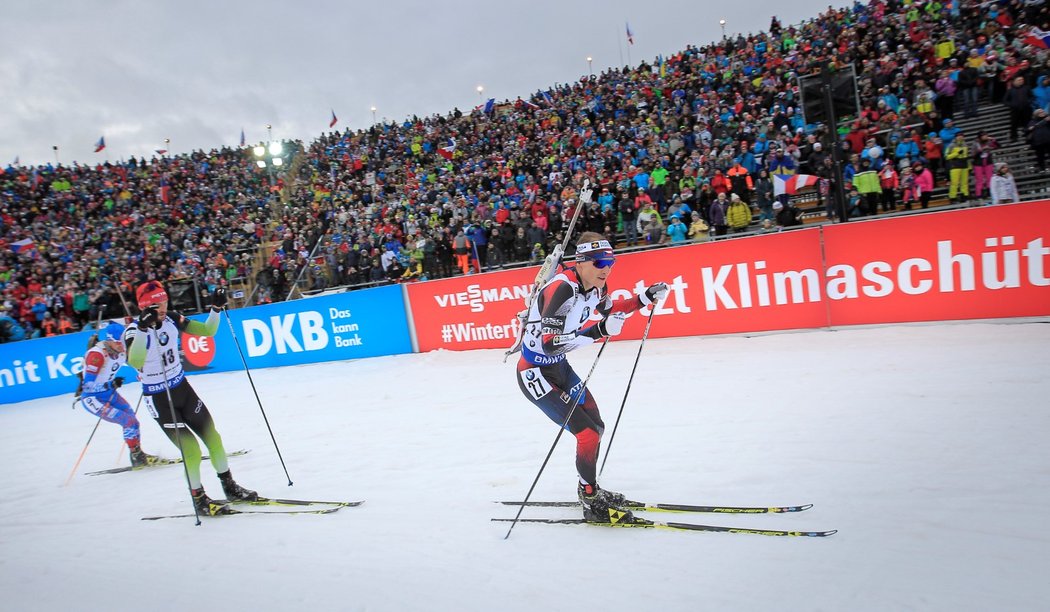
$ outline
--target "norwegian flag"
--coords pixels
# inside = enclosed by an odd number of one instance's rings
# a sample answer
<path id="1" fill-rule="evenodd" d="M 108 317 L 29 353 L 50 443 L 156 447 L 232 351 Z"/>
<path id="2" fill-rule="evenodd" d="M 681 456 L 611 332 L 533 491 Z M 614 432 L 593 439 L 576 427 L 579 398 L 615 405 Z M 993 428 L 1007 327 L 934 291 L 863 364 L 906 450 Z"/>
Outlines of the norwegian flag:
<path id="1" fill-rule="evenodd" d="M 449 138 L 450 144 L 443 147 L 438 148 L 437 153 L 447 160 L 451 161 L 453 157 L 456 147 L 456 142 L 455 138 Z"/>
<path id="2" fill-rule="evenodd" d="M 100 152 L 105 149 L 106 145 L 104 140 L 104 136 L 101 136 L 95 146 L 94 152 L 96 153 Z"/>
<path id="3" fill-rule="evenodd" d="M 334 114 L 334 109 L 332 109 L 331 114 L 331 119 L 329 125 L 330 128 L 334 127 L 337 123 L 338 119 L 335 113 Z"/>
<path id="4" fill-rule="evenodd" d="M 816 185 L 820 177 L 813 175 L 809 175 L 800 174 L 796 175 L 773 175 L 774 195 L 781 195 L 783 194 L 792 195 L 796 194 L 799 190 Z"/>

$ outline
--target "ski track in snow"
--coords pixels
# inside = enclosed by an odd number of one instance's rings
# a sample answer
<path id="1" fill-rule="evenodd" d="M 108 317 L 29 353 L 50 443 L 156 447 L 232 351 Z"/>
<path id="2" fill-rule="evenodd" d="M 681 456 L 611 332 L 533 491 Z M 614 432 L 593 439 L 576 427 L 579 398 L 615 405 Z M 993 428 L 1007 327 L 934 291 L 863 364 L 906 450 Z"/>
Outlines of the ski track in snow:
<path id="1" fill-rule="evenodd" d="M 823 330 L 762 335 L 650 340 L 646 345 L 601 484 L 650 502 L 747 505 L 816 504 L 799 515 L 649 515 L 660 520 L 799 530 L 838 529 L 839 534 L 823 540 L 519 524 L 505 541 L 508 524 L 488 521 L 517 511 L 491 502 L 523 497 L 556 433 L 554 425 L 518 393 L 513 365 L 501 363 L 502 351 L 442 352 L 252 371 L 293 482 L 288 484 L 244 372 L 195 376 L 190 381 L 212 411 L 228 450 L 252 448 L 251 454 L 229 459 L 238 482 L 275 498 L 368 500 L 328 516 L 254 516 L 143 522 L 141 516 L 190 512 L 182 466 L 106 476 L 84 476 L 82 472 L 115 467 L 122 443 L 118 426 L 102 423 L 71 485 L 62 486 L 94 423 L 65 396 L 0 407 L 0 458 L 5 468 L 0 509 L 0 585 L 7 610 L 187 609 L 196 606 L 265 610 L 560 610 L 641 608 L 667 610 L 1038 610 L 1049 602 L 1050 538 L 1043 528 L 1050 505 L 1050 409 L 1050 320 L 1032 319 Z M 639 344 L 627 340 L 608 347 L 590 385 L 601 406 L 608 440 Z M 572 499 L 575 494 L 574 439 L 564 434 L 532 498 L 536 500 Z M 171 458 L 177 452 L 142 408 L 144 449 Z M 585 376 L 597 347 L 576 351 L 569 360 Z M 524 517 L 575 517 L 576 510 L 533 508 Z M 207 463 L 201 469 L 209 495 L 222 496 L 214 471 Z M 140 392 L 137 383 L 121 389 L 133 406 Z"/>

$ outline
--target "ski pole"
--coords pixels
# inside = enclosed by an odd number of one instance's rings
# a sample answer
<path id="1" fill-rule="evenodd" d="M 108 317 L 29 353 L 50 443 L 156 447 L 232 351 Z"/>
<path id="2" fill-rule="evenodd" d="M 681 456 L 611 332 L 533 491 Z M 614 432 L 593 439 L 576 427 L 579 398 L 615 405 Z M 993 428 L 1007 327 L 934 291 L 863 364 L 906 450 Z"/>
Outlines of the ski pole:
<path id="1" fill-rule="evenodd" d="M 537 483 L 552 455 L 576 408 L 586 394 L 588 382 L 594 372 L 600 358 L 608 343 L 607 337 L 603 342 L 587 376 L 582 383 L 581 389 L 559 430 L 546 456 L 523 501 L 504 538 L 508 539 L 514 527 L 517 523 L 532 494 Z"/>
<path id="2" fill-rule="evenodd" d="M 179 422 L 170 390 L 169 378 L 167 374 L 167 367 L 163 352 L 161 353 L 161 364 L 163 373 L 165 393 L 167 398 L 172 422 L 170 425 L 175 431 L 176 444 L 179 449 L 188 488 L 191 494 L 191 506 L 193 507 L 194 517 L 196 521 L 195 525 L 200 526 L 201 522 L 196 503 L 194 502 L 192 493 L 193 489 L 188 469 L 188 463 L 186 460 L 185 451 L 181 443 L 181 434 L 180 430 L 184 424 Z M 155 328 L 151 329 L 154 342 L 160 347 L 159 337 Z"/>
<path id="3" fill-rule="evenodd" d="M 90 435 L 63 486 L 67 486 L 71 481 L 83 458 L 89 445 L 93 438 L 102 420 L 101 411 Z M 108 401 L 103 408 L 103 413 L 108 406 L 109 403 Z"/>
<path id="4" fill-rule="evenodd" d="M 582 211 L 591 201 L 590 179 L 585 179 L 578 199 L 576 208 L 563 237 L 562 243 L 554 248 L 547 256 L 538 272 L 526 301 L 526 309 L 518 314 L 519 328 L 515 342 L 504 354 L 504 363 L 509 356 L 519 351 L 523 341 L 528 315 L 539 291 L 553 276 L 562 261 L 562 257 L 571 239 L 577 221 Z"/>
<path id="5" fill-rule="evenodd" d="M 618 425 L 622 416 L 627 399 L 640 358 L 641 353 L 647 338 L 656 308 L 656 304 L 652 303 L 651 309 L 636 357 L 619 411 L 610 436 L 598 475 L 601 476 L 606 461 L 611 450 L 611 447 L 614 440 Z"/>
<path id="6" fill-rule="evenodd" d="M 263 418 L 269 432 L 288 482 L 288 487 L 293 485 L 282 455 L 269 422 L 250 372 L 250 370 L 241 347 L 230 316 L 226 307 L 223 307 L 223 311 L 226 315 L 227 322 L 236 347 L 240 357 Z"/>

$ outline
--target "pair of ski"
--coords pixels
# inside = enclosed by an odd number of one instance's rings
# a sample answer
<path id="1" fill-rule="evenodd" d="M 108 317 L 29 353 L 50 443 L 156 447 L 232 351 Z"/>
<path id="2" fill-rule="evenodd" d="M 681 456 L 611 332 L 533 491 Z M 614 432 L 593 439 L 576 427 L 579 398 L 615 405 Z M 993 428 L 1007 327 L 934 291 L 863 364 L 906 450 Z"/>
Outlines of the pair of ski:
<path id="1" fill-rule="evenodd" d="M 806 537 L 827 537 L 837 533 L 837 530 L 820 531 L 808 531 L 744 528 L 676 522 L 655 521 L 637 517 L 627 520 L 625 514 L 612 510 L 608 522 L 590 521 L 583 518 L 567 519 L 543 518 L 518 518 L 517 522 L 524 523 L 578 525 L 582 524 L 618 528 L 642 528 L 681 531 L 697 531 L 752 534 L 756 535 Z M 667 504 L 650 504 L 641 502 L 629 501 L 619 507 L 634 512 L 699 513 L 730 514 L 763 514 L 798 513 L 812 508 L 812 504 L 793 506 L 722 506 Z M 509 506 L 568 508 L 581 508 L 580 502 L 553 502 L 539 501 L 533 502 L 503 501 L 498 503 Z M 514 522 L 513 518 L 492 518 L 496 522 Z"/>
<path id="2" fill-rule="evenodd" d="M 317 515 L 330 514 L 347 507 L 355 507 L 365 503 L 362 501 L 325 501 L 270 498 L 260 497 L 254 500 L 213 500 L 218 504 L 233 506 L 297 507 L 300 509 L 288 510 L 244 510 L 228 507 L 226 513 L 214 515 L 214 517 L 232 516 L 250 514 L 313 514 Z M 142 520 L 153 520 L 187 518 L 194 517 L 193 513 L 143 517 Z"/>
<path id="3" fill-rule="evenodd" d="M 181 458 L 177 458 L 172 459 L 158 458 L 148 465 L 136 466 L 126 466 L 104 470 L 88 472 L 84 475 L 97 475 L 114 474 L 135 471 L 139 471 L 150 468 L 181 464 L 183 462 Z M 227 457 L 231 457 L 244 455 L 250 452 L 250 449 L 243 449 L 227 453 Z M 211 457 L 204 455 L 201 460 L 209 459 Z"/>

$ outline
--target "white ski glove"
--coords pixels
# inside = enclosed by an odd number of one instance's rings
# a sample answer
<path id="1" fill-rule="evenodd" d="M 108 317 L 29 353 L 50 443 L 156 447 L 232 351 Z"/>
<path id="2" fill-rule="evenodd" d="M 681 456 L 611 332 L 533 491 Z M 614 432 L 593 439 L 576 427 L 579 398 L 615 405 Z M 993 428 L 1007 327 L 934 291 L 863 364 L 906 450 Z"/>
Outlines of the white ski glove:
<path id="1" fill-rule="evenodd" d="M 609 337 L 619 335 L 623 328 L 626 317 L 626 313 L 617 312 L 611 314 L 598 323 L 598 329 L 602 336 Z"/>
<path id="2" fill-rule="evenodd" d="M 648 306 L 652 304 L 663 300 L 669 291 L 669 288 L 667 284 L 663 282 L 658 282 L 649 287 L 639 297 L 643 306 Z"/>

